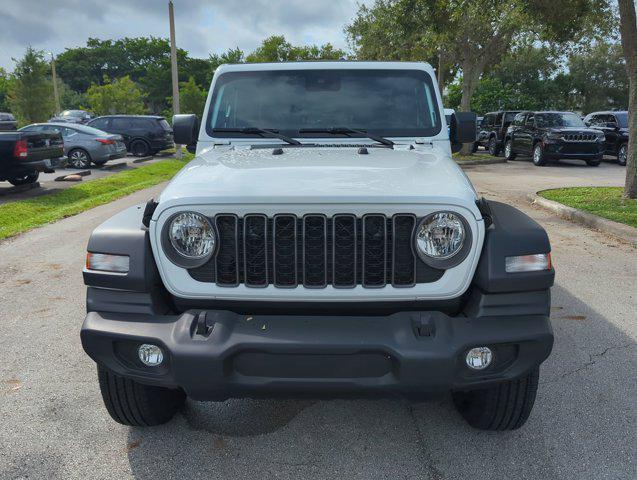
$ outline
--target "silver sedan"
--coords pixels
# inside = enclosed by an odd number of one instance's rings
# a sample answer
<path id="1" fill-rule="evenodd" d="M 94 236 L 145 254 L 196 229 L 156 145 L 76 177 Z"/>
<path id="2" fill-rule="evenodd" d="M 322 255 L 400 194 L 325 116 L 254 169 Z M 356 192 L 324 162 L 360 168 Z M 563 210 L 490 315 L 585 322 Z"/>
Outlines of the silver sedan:
<path id="1" fill-rule="evenodd" d="M 111 134 L 85 125 L 64 123 L 41 123 L 28 125 L 19 130 L 27 131 L 56 132 L 62 135 L 64 142 L 64 149 L 68 159 L 68 165 L 74 168 L 83 169 L 89 167 L 91 163 L 99 166 L 103 165 L 109 160 L 125 157 L 127 151 L 121 135 Z"/>

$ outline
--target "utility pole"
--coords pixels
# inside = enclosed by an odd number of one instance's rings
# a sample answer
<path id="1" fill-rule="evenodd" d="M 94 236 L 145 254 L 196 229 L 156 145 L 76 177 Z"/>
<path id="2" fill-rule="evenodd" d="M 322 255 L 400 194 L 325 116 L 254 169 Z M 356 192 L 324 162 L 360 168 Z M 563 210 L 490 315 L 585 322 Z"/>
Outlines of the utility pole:
<path id="1" fill-rule="evenodd" d="M 60 114 L 61 110 L 59 95 L 58 88 L 56 71 L 55 62 L 55 58 L 52 52 L 49 52 L 51 56 L 52 79 L 53 83 L 53 88 L 56 111 L 55 114 Z"/>
<path id="2" fill-rule="evenodd" d="M 168 6 L 169 10 L 170 37 L 171 49 L 171 64 L 172 82 L 173 104 L 173 113 L 175 115 L 180 113 L 179 95 L 178 76 L 177 57 L 175 34 L 173 1 L 169 0 Z M 176 156 L 178 160 L 182 159 L 181 145 L 175 145 L 176 151 Z"/>

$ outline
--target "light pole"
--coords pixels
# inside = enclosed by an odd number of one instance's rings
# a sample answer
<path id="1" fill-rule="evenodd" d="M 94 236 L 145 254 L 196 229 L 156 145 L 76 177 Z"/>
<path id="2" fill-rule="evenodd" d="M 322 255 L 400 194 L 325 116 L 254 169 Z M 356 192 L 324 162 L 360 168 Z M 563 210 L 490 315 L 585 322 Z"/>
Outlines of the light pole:
<path id="1" fill-rule="evenodd" d="M 175 115 L 180 113 L 179 95 L 178 76 L 176 45 L 175 34 L 173 1 L 169 0 L 168 4 L 169 12 L 170 35 L 171 63 L 172 83 L 173 105 L 173 112 Z M 181 145 L 175 145 L 177 159 L 181 161 L 182 157 Z"/>
<path id="2" fill-rule="evenodd" d="M 52 52 L 49 52 L 51 59 L 52 78 L 53 84 L 53 88 L 54 96 L 56 111 L 56 115 L 60 113 L 61 110 L 60 103 L 58 88 L 56 70 L 55 62 L 55 58 Z"/>

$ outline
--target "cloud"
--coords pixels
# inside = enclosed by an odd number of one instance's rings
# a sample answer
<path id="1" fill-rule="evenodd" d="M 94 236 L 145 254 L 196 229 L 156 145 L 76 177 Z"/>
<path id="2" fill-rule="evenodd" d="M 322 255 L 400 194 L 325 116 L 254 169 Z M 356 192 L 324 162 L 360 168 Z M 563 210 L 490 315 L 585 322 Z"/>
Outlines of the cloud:
<path id="1" fill-rule="evenodd" d="M 292 44 L 324 43 L 329 42 L 340 48 L 347 47 L 342 28 L 351 20 L 357 8 L 357 0 L 325 1 L 321 0 L 219 0 L 212 2 L 204 0 L 174 0 L 177 43 L 195 57 L 206 57 L 211 53 L 220 53 L 230 48 L 239 47 L 247 51 L 254 49 L 266 36 L 283 34 Z M 0 67 L 10 70 L 15 66 L 12 58 L 21 57 L 28 46 L 60 54 L 65 49 L 84 45 L 88 38 L 116 38 L 142 36 L 168 37 L 168 0 L 111 0 L 107 2 L 99 0 L 51 0 L 45 3 L 40 0 L 4 0 L 0 14 Z"/>

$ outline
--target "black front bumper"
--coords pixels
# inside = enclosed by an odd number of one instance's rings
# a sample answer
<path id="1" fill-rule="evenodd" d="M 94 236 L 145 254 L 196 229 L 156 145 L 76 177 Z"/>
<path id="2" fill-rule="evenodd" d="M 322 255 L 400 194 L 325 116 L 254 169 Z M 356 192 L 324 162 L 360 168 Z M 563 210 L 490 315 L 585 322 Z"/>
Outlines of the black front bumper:
<path id="1" fill-rule="evenodd" d="M 228 311 L 210 310 L 205 313 L 205 322 L 199 311 L 190 311 L 177 316 L 89 312 L 80 331 L 84 349 L 96 362 L 123 376 L 148 384 L 182 389 L 192 398 L 202 400 L 220 400 L 232 397 L 322 396 L 391 396 L 424 397 L 449 390 L 474 388 L 518 377 L 543 362 L 550 355 L 554 337 L 547 315 L 451 317 L 439 312 L 401 312 L 386 316 L 302 316 L 242 315 Z M 494 352 L 493 364 L 481 372 L 472 371 L 465 364 L 466 351 L 475 346 L 489 346 Z M 165 359 L 160 367 L 146 367 L 137 359 L 137 347 L 142 343 L 153 343 L 164 349 Z M 209 329 L 202 328 L 207 321 Z"/>
<path id="2" fill-rule="evenodd" d="M 600 142 L 567 142 L 559 141 L 557 142 L 545 142 L 543 151 L 545 158 L 552 160 L 565 159 L 602 160 L 605 146 Z"/>

